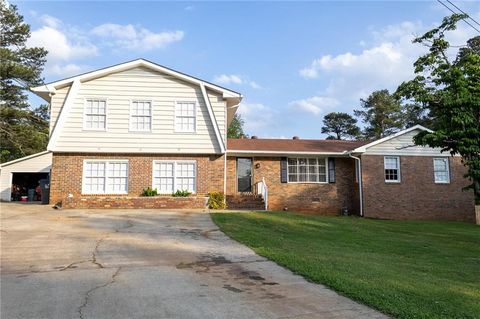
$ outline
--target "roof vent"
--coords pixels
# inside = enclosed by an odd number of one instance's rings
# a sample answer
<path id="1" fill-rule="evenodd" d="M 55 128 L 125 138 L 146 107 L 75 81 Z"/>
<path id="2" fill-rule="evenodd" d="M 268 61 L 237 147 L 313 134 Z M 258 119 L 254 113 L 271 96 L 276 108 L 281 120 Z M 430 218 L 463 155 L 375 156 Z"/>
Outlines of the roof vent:
<path id="1" fill-rule="evenodd" d="M 291 139 L 295 140 L 299 140 L 300 139 L 299 136 L 293 136 L 293 138 Z"/>
<path id="2" fill-rule="evenodd" d="M 250 139 L 258 139 L 258 137 L 254 135 L 250 137 L 252 138 Z"/>

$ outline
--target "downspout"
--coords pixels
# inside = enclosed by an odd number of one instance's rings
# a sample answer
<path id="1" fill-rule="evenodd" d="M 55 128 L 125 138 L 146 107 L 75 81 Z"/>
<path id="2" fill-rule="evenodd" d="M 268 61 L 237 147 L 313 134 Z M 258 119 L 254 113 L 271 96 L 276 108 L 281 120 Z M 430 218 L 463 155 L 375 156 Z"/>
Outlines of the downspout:
<path id="1" fill-rule="evenodd" d="M 362 174 L 361 159 L 358 157 L 354 156 L 350 153 L 348 153 L 349 157 L 352 158 L 358 162 L 358 176 L 359 192 L 360 212 L 360 216 L 363 217 L 363 191 Z"/>
<path id="2" fill-rule="evenodd" d="M 225 151 L 224 156 L 224 183 L 223 187 L 224 199 L 224 203 L 226 206 L 226 199 L 227 193 L 226 195 L 227 189 L 227 151 Z"/>

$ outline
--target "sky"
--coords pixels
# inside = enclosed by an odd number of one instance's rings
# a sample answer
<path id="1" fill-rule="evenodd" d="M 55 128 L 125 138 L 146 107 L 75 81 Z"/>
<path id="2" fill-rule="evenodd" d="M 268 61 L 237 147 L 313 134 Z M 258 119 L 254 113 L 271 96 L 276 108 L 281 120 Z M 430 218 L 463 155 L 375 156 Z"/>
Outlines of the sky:
<path id="1" fill-rule="evenodd" d="M 16 6 L 32 29 L 28 45 L 45 47 L 49 52 L 43 76 L 47 82 L 139 58 L 143 58 L 240 92 L 245 96 L 239 111 L 245 121 L 246 134 L 262 137 L 289 138 L 296 135 L 305 138 L 326 138 L 321 132 L 323 116 L 330 112 L 351 112 L 360 107 L 360 99 L 379 89 L 395 90 L 400 83 L 413 77 L 413 62 L 426 50 L 421 45 L 410 43 L 412 39 L 439 24 L 450 12 L 436 1 L 281 2 L 175 2 L 85 1 L 9 1 Z M 452 44 L 459 45 L 479 33 L 461 21 L 458 28 L 448 36 Z M 451 1 L 480 22 L 480 1 Z M 31 104 L 41 104 L 41 99 L 32 97 Z"/>

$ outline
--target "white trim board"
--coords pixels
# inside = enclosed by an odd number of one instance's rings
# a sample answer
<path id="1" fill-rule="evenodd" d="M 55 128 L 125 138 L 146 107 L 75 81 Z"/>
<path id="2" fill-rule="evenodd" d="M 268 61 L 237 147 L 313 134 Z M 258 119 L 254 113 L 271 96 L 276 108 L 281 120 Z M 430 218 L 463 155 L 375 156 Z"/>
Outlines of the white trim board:
<path id="1" fill-rule="evenodd" d="M 135 59 L 137 60 L 130 61 L 79 75 L 50 83 L 41 86 L 30 88 L 33 92 L 44 98 L 50 94 L 55 93 L 57 87 L 65 86 L 75 81 L 85 82 L 114 73 L 123 71 L 137 67 L 144 67 L 156 71 L 164 73 L 193 84 L 199 85 L 201 84 L 206 86 L 210 89 L 223 94 L 223 98 L 237 98 L 239 103 L 243 96 L 239 93 L 222 87 L 202 80 L 192 76 L 171 69 L 144 59 Z"/>
<path id="2" fill-rule="evenodd" d="M 72 84 L 59 115 L 50 138 L 47 148 L 47 150 L 52 151 L 54 148 L 58 139 L 59 133 L 62 130 L 65 123 L 73 106 L 76 97 L 81 85 L 80 80 L 76 79 Z"/>
<path id="3" fill-rule="evenodd" d="M 211 122 L 214 129 L 217 140 L 220 147 L 220 150 L 223 155 L 226 151 L 225 145 L 219 129 L 218 124 L 215 117 L 208 95 L 206 91 L 205 85 L 201 82 L 200 86 L 204 101 L 206 105 Z"/>

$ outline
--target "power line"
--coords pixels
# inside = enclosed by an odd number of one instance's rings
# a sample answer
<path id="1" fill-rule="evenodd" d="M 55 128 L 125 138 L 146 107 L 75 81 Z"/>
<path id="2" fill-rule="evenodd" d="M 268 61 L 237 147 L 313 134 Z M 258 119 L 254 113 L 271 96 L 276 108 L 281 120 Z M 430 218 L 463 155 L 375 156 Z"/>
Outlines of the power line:
<path id="1" fill-rule="evenodd" d="M 462 13 L 468 16 L 469 20 L 470 19 L 478 25 L 480 26 L 480 23 L 473 18 L 467 13 L 461 9 L 452 2 L 449 0 L 445 0 L 449 3 Z"/>
<path id="2" fill-rule="evenodd" d="M 441 4 L 450 11 L 455 14 L 457 14 L 459 13 L 455 11 L 448 6 L 440 0 L 437 0 L 437 2 L 439 2 Z M 470 23 L 465 19 L 462 19 L 462 20 L 475 30 L 479 33 L 480 33 L 480 30 L 478 29 Z"/>

